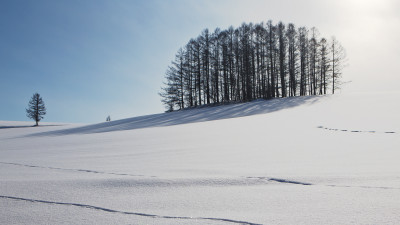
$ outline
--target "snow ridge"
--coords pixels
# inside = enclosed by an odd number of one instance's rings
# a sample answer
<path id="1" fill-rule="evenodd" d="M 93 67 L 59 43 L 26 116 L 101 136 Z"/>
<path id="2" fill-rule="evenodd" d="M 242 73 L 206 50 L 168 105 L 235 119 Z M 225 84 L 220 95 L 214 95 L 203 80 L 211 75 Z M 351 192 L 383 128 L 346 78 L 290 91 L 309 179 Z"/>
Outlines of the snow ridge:
<path id="1" fill-rule="evenodd" d="M 122 173 L 118 173 L 108 172 L 98 171 L 86 169 L 77 169 L 65 168 L 53 167 L 49 167 L 33 165 L 22 164 L 16 163 L 4 162 L 0 162 L 2 164 L 12 165 L 19 166 L 35 168 L 39 168 L 57 170 L 72 171 L 83 172 L 92 173 L 103 174 L 116 175 L 125 176 L 140 177 L 144 177 L 144 175 L 130 174 Z M 152 177 L 157 177 L 155 176 L 149 176 Z"/>
<path id="2" fill-rule="evenodd" d="M 270 113 L 295 107 L 306 104 L 313 104 L 328 96 L 299 96 L 297 97 L 290 97 L 278 99 L 266 100 L 261 99 L 250 102 L 241 103 L 212 107 L 203 107 L 158 114 L 142 116 L 107 122 L 60 130 L 37 133 L 29 136 L 52 136 L 76 134 L 86 134 L 138 129 L 154 127 L 161 127 L 185 124 L 218 120 L 250 116 Z"/>
<path id="3" fill-rule="evenodd" d="M 242 180 L 234 179 L 219 179 L 215 180 L 211 179 L 201 180 L 189 180 L 186 179 L 182 180 L 177 180 L 173 181 L 169 180 L 164 182 L 156 182 L 152 181 L 151 186 L 164 185 L 172 186 L 170 185 L 183 186 L 198 186 L 196 185 L 205 186 L 220 186 L 229 185 L 227 186 L 236 185 L 259 185 L 259 182 L 246 182 Z M 156 176 L 135 175 L 133 174 L 107 172 L 91 170 L 87 169 L 74 169 L 66 168 L 50 167 L 31 165 L 17 163 L 5 162 L 0 162 L 0 164 L 12 165 L 25 167 L 46 169 L 67 171 L 82 172 L 111 175 L 137 177 L 160 178 Z M 315 184 L 307 182 L 297 181 L 282 178 L 266 177 L 256 177 L 248 176 L 247 179 L 254 179 L 288 184 L 303 185 L 307 186 L 312 185 L 322 185 L 320 184 Z M 333 187 L 356 188 L 381 189 L 400 189 L 400 188 L 396 187 L 374 186 L 360 186 L 342 185 L 328 184 L 323 186 Z M 142 184 L 136 182 L 135 184 L 138 185 Z"/>

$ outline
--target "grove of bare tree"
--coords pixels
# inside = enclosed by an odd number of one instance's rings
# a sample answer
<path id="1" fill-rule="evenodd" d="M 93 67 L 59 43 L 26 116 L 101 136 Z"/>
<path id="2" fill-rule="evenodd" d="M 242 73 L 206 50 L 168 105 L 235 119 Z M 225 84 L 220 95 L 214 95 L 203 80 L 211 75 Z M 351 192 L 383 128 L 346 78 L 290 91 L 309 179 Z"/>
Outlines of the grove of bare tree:
<path id="1" fill-rule="evenodd" d="M 266 99 L 295 96 L 333 94 L 340 86 L 340 80 L 346 57 L 344 49 L 334 37 L 330 40 L 319 36 L 318 30 L 314 27 L 310 29 L 303 27 L 297 28 L 291 23 L 286 25 L 280 21 L 276 26 L 269 20 L 267 23 L 253 24 L 244 23 L 238 28 L 231 27 L 226 30 L 215 29 L 211 34 L 207 28 L 196 38 L 192 39 L 182 48 L 177 51 L 175 58 L 165 73 L 165 82 L 160 93 L 162 100 L 168 111 L 204 105 L 248 101 L 260 98 Z"/>

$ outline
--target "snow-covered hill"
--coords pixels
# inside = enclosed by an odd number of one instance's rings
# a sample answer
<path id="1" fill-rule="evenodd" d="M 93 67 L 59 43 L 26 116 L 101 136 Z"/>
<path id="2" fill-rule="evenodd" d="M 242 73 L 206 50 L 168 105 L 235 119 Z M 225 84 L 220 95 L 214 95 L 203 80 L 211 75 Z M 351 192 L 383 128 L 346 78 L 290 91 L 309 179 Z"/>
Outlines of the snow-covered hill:
<path id="1" fill-rule="evenodd" d="M 298 97 L 201 108 L 139 117 L 91 125 L 45 124 L 39 127 L 30 127 L 31 123 L 0 121 L 0 224 L 348 224 L 398 224 L 400 220 L 400 134 L 400 92 L 381 93 L 358 93 L 330 96 Z"/>

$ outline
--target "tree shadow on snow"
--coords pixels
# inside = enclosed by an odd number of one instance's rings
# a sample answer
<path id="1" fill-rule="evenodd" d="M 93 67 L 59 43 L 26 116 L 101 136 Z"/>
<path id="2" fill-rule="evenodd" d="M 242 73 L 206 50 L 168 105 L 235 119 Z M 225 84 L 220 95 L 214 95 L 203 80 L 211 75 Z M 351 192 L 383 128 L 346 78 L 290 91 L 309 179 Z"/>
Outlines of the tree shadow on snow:
<path id="1" fill-rule="evenodd" d="M 32 125 L 22 125 L 18 126 L 20 125 L 12 126 L 1 126 L 0 124 L 0 129 L 4 129 L 19 128 L 23 128 L 38 127 L 46 127 L 59 126 L 63 126 L 61 125 L 38 125 L 40 126 Z"/>
<path id="2" fill-rule="evenodd" d="M 34 136 L 51 135 L 86 134 L 137 129 L 155 127 L 160 127 L 178 125 L 191 123 L 211 121 L 249 116 L 261 114 L 265 114 L 306 104 L 313 104 L 325 96 L 302 96 L 300 97 L 292 97 L 268 100 L 257 100 L 249 102 L 217 106 L 208 106 L 177 111 L 151 115 L 142 116 L 114 121 L 67 129 L 34 134 Z"/>

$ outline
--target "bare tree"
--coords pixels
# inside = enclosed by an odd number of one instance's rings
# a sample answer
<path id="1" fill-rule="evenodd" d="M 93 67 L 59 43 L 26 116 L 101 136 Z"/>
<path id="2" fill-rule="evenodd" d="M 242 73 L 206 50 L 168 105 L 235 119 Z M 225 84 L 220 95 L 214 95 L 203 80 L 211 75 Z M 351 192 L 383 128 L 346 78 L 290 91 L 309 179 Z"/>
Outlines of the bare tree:
<path id="1" fill-rule="evenodd" d="M 316 95 L 317 86 L 318 82 L 317 83 L 318 63 L 318 43 L 317 39 L 318 35 L 318 30 L 314 27 L 312 28 L 311 29 L 312 35 L 310 41 L 310 46 L 309 44 L 310 50 L 310 83 L 309 85 L 310 87 L 309 92 L 310 90 L 310 95 Z"/>
<path id="2" fill-rule="evenodd" d="M 328 82 L 327 75 L 328 71 L 330 67 L 329 59 L 328 58 L 329 50 L 327 41 L 324 37 L 320 40 L 319 47 L 320 45 L 319 54 L 320 60 L 319 58 L 320 71 L 320 75 L 319 82 L 320 80 L 319 90 L 319 95 L 326 94 L 327 86 L 327 80 Z"/>
<path id="3" fill-rule="evenodd" d="M 308 75 L 307 71 L 308 65 L 308 57 L 309 53 L 308 44 L 308 31 L 305 27 L 301 27 L 300 29 L 299 27 L 299 42 L 300 62 L 300 95 L 303 96 L 307 94 L 307 81 Z"/>
<path id="4" fill-rule="evenodd" d="M 268 52 L 269 50 L 269 55 L 270 65 L 269 63 L 270 79 L 271 83 L 270 88 L 270 97 L 272 98 L 276 97 L 276 94 L 277 93 L 274 93 L 279 91 L 275 91 L 275 81 L 276 73 L 275 64 L 276 59 L 275 55 L 276 49 L 276 28 L 272 23 L 272 21 L 268 21 L 268 33 L 269 41 L 268 43 L 269 47 Z M 279 95 L 277 96 L 278 98 L 279 96 Z"/>
<path id="5" fill-rule="evenodd" d="M 347 60 L 346 55 L 346 53 L 344 49 L 341 45 L 336 39 L 335 37 L 332 37 L 330 47 L 330 48 L 332 56 L 331 62 L 332 60 L 332 94 L 334 94 L 335 90 L 339 89 L 341 84 L 340 79 L 342 74 L 342 70 L 346 65 Z"/>
<path id="6" fill-rule="evenodd" d="M 279 68 L 281 84 L 281 91 L 282 97 L 287 97 L 286 90 L 286 67 L 287 69 L 286 60 L 286 48 L 287 42 L 285 34 L 285 25 L 281 22 L 279 22 L 278 26 L 278 30 L 279 50 Z"/>
<path id="7" fill-rule="evenodd" d="M 289 79 L 289 96 L 296 96 L 297 86 L 298 60 L 297 61 L 298 55 L 298 51 L 297 44 L 298 46 L 297 37 L 297 33 L 294 24 L 290 23 L 288 27 L 286 35 L 288 40 L 288 59 Z"/>

